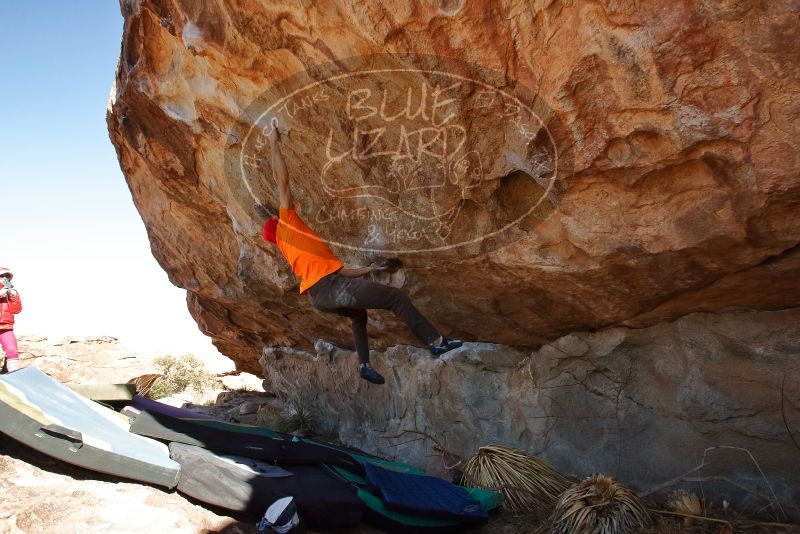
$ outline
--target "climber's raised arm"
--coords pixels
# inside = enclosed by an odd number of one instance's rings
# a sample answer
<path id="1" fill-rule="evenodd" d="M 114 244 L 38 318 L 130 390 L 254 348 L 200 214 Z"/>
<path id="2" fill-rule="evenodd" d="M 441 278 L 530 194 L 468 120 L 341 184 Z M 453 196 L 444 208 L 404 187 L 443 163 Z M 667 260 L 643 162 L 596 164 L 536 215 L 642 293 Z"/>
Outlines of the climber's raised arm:
<path id="1" fill-rule="evenodd" d="M 287 209 L 291 209 L 293 205 L 287 169 L 280 149 L 279 134 L 276 122 L 272 122 L 272 127 L 268 134 L 268 138 L 271 145 L 273 174 L 278 190 L 279 196 L 280 208 Z"/>

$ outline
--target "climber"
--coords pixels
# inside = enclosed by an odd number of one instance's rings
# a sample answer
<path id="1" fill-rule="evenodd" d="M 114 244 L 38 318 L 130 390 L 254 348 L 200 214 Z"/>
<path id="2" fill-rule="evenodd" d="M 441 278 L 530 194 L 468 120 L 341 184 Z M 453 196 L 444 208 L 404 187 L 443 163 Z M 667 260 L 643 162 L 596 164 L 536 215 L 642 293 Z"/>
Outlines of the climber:
<path id="1" fill-rule="evenodd" d="M 0 345 L 5 353 L 5 368 L 9 373 L 19 369 L 17 342 L 13 329 L 14 323 L 14 315 L 20 313 L 22 309 L 21 300 L 18 293 L 13 287 L 11 280 L 14 276 L 9 269 L 0 266 Z"/>
<path id="2" fill-rule="evenodd" d="M 271 145 L 273 174 L 278 188 L 280 206 L 279 217 L 271 216 L 265 222 L 263 235 L 266 240 L 275 244 L 301 280 L 300 294 L 308 293 L 312 305 L 321 311 L 351 318 L 354 343 L 358 356 L 360 377 L 374 384 L 384 384 L 384 378 L 370 366 L 367 330 L 367 309 L 389 309 L 407 325 L 420 341 L 428 345 L 432 355 L 436 357 L 462 345 L 461 341 L 445 337 L 416 309 L 407 295 L 399 289 L 360 278 L 369 273 L 389 269 L 386 265 L 372 265 L 364 267 L 345 266 L 333 253 L 325 241 L 306 225 L 297 213 L 292 200 L 287 170 L 280 150 L 277 124 L 273 121 L 268 137 Z M 265 214 L 263 206 L 258 208 Z"/>

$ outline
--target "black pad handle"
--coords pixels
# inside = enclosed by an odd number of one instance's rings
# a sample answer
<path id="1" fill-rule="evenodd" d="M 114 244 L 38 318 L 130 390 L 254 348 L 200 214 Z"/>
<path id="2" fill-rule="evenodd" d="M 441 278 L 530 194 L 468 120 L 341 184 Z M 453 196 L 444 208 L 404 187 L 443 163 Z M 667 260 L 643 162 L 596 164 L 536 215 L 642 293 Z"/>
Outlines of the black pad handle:
<path id="1" fill-rule="evenodd" d="M 49 434 L 65 439 L 74 443 L 78 443 L 83 444 L 83 440 L 82 433 L 76 430 L 54 424 L 49 424 L 41 427 L 42 430 Z"/>

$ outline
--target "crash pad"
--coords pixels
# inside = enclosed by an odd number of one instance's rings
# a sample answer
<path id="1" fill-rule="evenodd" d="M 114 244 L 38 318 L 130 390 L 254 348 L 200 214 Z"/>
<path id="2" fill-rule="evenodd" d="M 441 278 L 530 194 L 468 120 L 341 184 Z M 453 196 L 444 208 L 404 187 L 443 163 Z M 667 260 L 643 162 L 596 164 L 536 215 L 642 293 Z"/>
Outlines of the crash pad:
<path id="1" fill-rule="evenodd" d="M 146 397 L 138 395 L 134 395 L 131 400 L 127 405 L 134 408 L 139 411 L 145 410 L 156 413 L 161 413 L 172 417 L 192 419 L 204 419 L 215 420 L 212 416 L 196 412 L 189 409 L 176 407 L 150 399 Z"/>
<path id="2" fill-rule="evenodd" d="M 0 432 L 42 453 L 66 462 L 91 470 L 172 488 L 176 485 L 180 466 L 170 458 L 167 446 L 154 440 L 130 433 L 126 418 L 74 392 L 35 367 L 27 367 L 18 371 L 0 376 Z"/>
<path id="3" fill-rule="evenodd" d="M 210 433 L 215 430 L 224 431 L 226 436 L 235 441 L 239 439 L 236 434 L 293 440 L 340 452 L 348 455 L 358 462 L 362 469 L 361 473 L 349 466 L 345 468 L 333 467 L 330 471 L 356 488 L 359 497 L 365 505 L 365 517 L 367 521 L 389 531 L 416 532 L 461 532 L 466 527 L 464 521 L 449 519 L 439 519 L 418 515 L 402 513 L 388 509 L 382 499 L 366 490 L 370 486 L 364 475 L 362 463 L 367 463 L 402 473 L 426 475 L 424 471 L 402 462 L 383 459 L 359 450 L 312 439 L 278 432 L 272 429 L 251 425 L 203 419 L 194 419 L 191 424 L 206 428 Z M 476 488 L 462 487 L 469 496 L 479 502 L 482 508 L 488 512 L 497 508 L 502 500 L 500 492 Z"/>
<path id="4" fill-rule="evenodd" d="M 144 411 L 132 420 L 130 429 L 133 433 L 169 442 L 177 442 L 202 447 L 210 450 L 264 460 L 282 465 L 315 464 L 329 464 L 347 468 L 363 475 L 363 467 L 353 458 L 344 452 L 285 436 L 272 437 L 265 435 L 235 432 L 221 428 L 214 428 L 206 426 L 197 421 L 176 418 L 160 413 Z"/>
<path id="5" fill-rule="evenodd" d="M 109 402 L 126 401 L 133 399 L 136 390 L 134 384 L 76 384 L 66 383 L 64 385 L 73 391 L 83 396 L 92 400 Z"/>
<path id="6" fill-rule="evenodd" d="M 171 457 L 181 465 L 181 473 L 177 487 L 180 492 L 207 503 L 227 509 L 252 515 L 261 515 L 270 504 L 280 498 L 290 496 L 295 498 L 300 515 L 310 527 L 318 529 L 353 528 L 361 521 L 363 505 L 352 486 L 320 465 L 297 465 L 280 467 L 269 463 L 244 457 L 214 452 L 200 447 L 174 442 L 169 445 Z"/>
<path id="7" fill-rule="evenodd" d="M 462 532 L 468 527 L 458 520 L 432 518 L 414 514 L 408 514 L 388 509 L 382 499 L 368 490 L 370 485 L 367 479 L 335 466 L 332 470 L 338 475 L 352 484 L 357 488 L 359 498 L 363 501 L 366 507 L 365 512 L 365 521 L 391 532 L 397 531 L 402 532 L 427 533 Z M 479 502 L 482 508 L 488 512 L 497 509 L 503 500 L 500 492 L 477 488 L 463 487 L 469 496 Z"/>
<path id="8" fill-rule="evenodd" d="M 467 523 L 482 524 L 488 522 L 488 514 L 475 499 L 471 498 L 464 489 L 446 480 L 428 475 L 421 475 L 398 472 L 371 464 L 365 464 L 366 478 L 375 489 L 389 510 L 439 519 L 452 519 Z"/>

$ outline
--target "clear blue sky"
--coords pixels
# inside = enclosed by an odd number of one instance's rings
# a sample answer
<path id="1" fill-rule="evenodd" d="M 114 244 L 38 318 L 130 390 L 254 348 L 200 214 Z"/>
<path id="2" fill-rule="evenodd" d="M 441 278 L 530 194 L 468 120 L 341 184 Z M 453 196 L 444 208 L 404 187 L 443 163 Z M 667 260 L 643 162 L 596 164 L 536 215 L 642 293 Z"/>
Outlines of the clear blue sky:
<path id="1" fill-rule="evenodd" d="M 172 287 L 150 252 L 143 224 L 135 209 L 107 133 L 105 119 L 106 105 L 119 53 L 123 20 L 116 0 L 48 1 L 0 1 L 0 220 L 0 265 L 11 268 L 25 307 L 17 322 L 17 335 L 39 334 L 57 337 L 68 335 L 115 335 L 145 351 L 214 352 L 209 340 L 198 331 L 186 308 L 184 291 Z"/>

